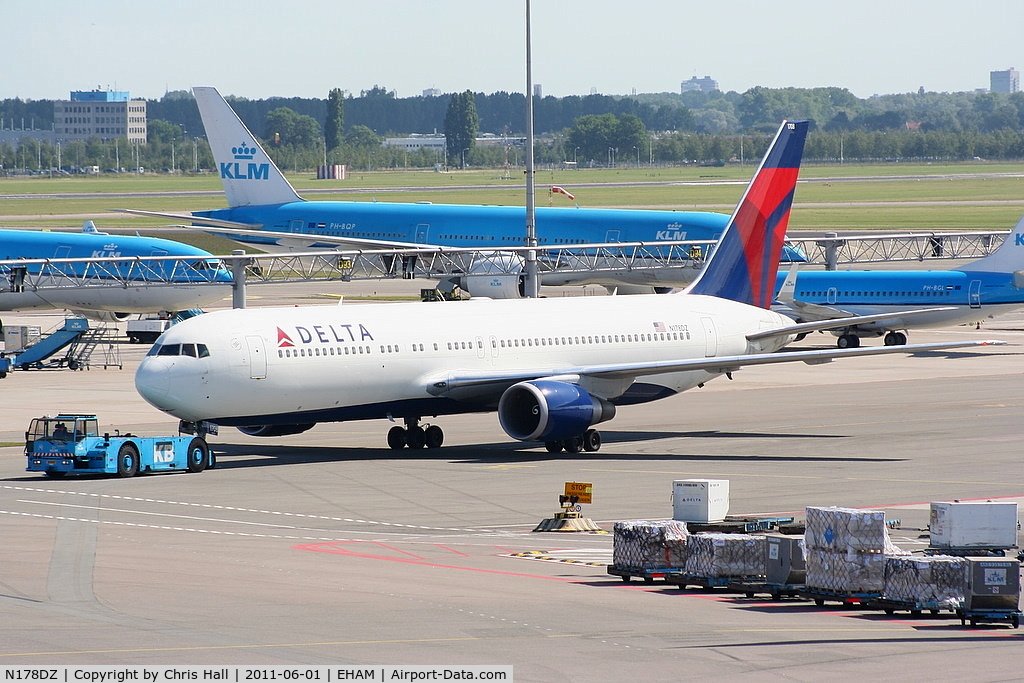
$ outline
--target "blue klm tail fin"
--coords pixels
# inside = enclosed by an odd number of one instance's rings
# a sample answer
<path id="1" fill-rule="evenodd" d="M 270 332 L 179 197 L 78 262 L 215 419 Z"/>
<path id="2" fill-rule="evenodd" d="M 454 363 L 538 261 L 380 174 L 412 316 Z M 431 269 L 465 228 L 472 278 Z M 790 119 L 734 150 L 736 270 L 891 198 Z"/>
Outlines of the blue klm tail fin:
<path id="1" fill-rule="evenodd" d="M 768 309 L 771 304 L 791 206 L 808 127 L 808 121 L 784 121 L 732 216 L 714 252 L 695 281 L 686 289 L 687 293 L 722 297 Z"/>

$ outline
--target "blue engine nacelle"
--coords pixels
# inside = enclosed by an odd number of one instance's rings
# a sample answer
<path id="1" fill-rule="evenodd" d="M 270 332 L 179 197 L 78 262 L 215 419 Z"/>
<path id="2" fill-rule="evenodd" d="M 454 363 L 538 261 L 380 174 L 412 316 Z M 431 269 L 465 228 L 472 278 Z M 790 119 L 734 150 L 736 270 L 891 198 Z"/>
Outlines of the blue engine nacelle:
<path id="1" fill-rule="evenodd" d="M 592 425 L 612 419 L 615 414 L 615 406 L 606 400 L 593 396 L 575 384 L 552 380 L 535 380 L 516 384 L 505 391 L 499 400 L 498 411 L 499 421 L 504 431 L 512 438 L 523 441 L 554 441 L 581 435 Z"/>

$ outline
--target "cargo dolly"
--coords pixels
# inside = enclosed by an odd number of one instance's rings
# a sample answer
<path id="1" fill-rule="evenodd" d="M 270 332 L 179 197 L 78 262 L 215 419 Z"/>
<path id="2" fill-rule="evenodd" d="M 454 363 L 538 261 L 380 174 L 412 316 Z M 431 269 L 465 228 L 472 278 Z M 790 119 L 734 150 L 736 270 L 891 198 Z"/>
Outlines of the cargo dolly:
<path id="1" fill-rule="evenodd" d="M 969 622 L 971 629 L 982 623 L 1007 623 L 1015 629 L 1019 628 L 1022 612 L 1018 610 L 974 609 L 961 608 L 956 611 L 956 615 L 960 618 L 961 624 L 965 628 Z"/>
<path id="2" fill-rule="evenodd" d="M 961 608 L 948 602 L 932 601 L 918 601 L 895 599 L 882 596 L 873 602 L 872 608 L 882 610 L 888 615 L 892 615 L 897 611 L 908 611 L 911 617 L 919 617 L 926 611 L 933 615 L 937 615 L 944 610 L 955 613 Z"/>
<path id="3" fill-rule="evenodd" d="M 641 579 L 646 583 L 652 583 L 657 579 L 667 579 L 668 576 L 683 573 L 683 568 L 650 568 L 628 567 L 610 565 L 606 567 L 607 574 L 620 577 L 623 582 L 628 582 L 633 578 Z"/>
<path id="4" fill-rule="evenodd" d="M 743 593 L 748 598 L 752 598 L 758 594 L 768 594 L 774 602 L 784 598 L 799 597 L 805 589 L 805 584 L 778 584 L 756 579 L 750 580 L 734 579 L 728 583 L 728 588 L 739 593 Z"/>
<path id="5" fill-rule="evenodd" d="M 681 591 L 693 586 L 700 588 L 707 591 L 724 588 L 729 589 L 733 582 L 742 581 L 754 581 L 763 579 L 763 577 L 717 577 L 698 575 L 681 572 L 665 576 L 666 583 L 676 584 Z"/>
<path id="6" fill-rule="evenodd" d="M 881 597 L 881 592 L 843 592 L 822 588 L 805 586 L 801 592 L 800 596 L 813 601 L 818 606 L 823 606 L 826 601 L 838 602 L 847 606 L 860 606 L 871 609 Z"/>
<path id="7" fill-rule="evenodd" d="M 778 531 L 789 534 L 799 534 L 804 532 L 804 524 L 797 524 L 793 516 L 752 516 L 726 516 L 722 521 L 702 522 L 686 522 L 688 530 L 692 532 L 739 533 L 747 533 L 771 531 Z"/>

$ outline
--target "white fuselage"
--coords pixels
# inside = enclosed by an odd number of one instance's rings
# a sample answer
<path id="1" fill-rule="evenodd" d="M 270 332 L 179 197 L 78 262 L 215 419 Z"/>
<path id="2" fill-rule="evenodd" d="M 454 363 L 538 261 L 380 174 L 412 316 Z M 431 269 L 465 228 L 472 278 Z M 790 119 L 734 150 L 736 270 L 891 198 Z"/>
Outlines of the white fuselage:
<path id="1" fill-rule="evenodd" d="M 781 346 L 785 338 L 764 349 L 748 342 L 744 335 L 792 322 L 777 313 L 722 299 L 691 295 L 642 295 L 638 296 L 379 304 L 228 310 L 191 318 L 165 332 L 137 370 L 136 388 L 154 406 L 184 420 L 240 425 L 292 421 L 297 423 L 370 418 L 420 416 L 493 410 L 506 385 L 525 378 L 568 377 L 589 393 L 619 403 L 640 403 L 689 389 L 719 374 L 703 370 L 642 375 L 595 378 L 582 369 L 628 364 L 770 352 Z M 173 347 L 178 344 L 205 344 L 198 354 Z M 512 378 L 503 387 L 501 377 Z"/>
<path id="2" fill-rule="evenodd" d="M 81 311 L 100 311 L 126 313 L 148 313 L 164 311 L 177 311 L 209 305 L 230 296 L 232 284 L 180 284 L 174 283 L 127 286 L 111 283 L 82 286 L 80 282 L 70 278 L 48 277 L 38 279 L 38 287 L 13 292 L 0 287 L 0 310 L 25 310 L 51 308 Z"/>

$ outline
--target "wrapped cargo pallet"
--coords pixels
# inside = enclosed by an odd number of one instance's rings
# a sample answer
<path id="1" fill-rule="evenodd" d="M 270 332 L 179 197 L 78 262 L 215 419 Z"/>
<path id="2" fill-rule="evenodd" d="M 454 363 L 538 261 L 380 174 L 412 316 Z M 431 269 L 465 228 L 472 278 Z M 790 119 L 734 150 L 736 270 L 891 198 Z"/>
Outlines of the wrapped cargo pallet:
<path id="1" fill-rule="evenodd" d="M 879 593 L 883 590 L 886 556 L 881 553 L 825 550 L 805 547 L 806 586 L 839 593 Z"/>
<path id="2" fill-rule="evenodd" d="M 765 540 L 763 536 L 743 534 L 711 533 L 700 533 L 689 536 L 686 566 L 686 574 L 712 578 L 741 577 L 759 577 L 765 575 Z"/>
<path id="3" fill-rule="evenodd" d="M 805 547 L 826 550 L 852 550 L 866 552 L 886 552 L 889 542 L 885 520 L 885 513 L 881 511 L 848 509 L 850 508 L 832 507 L 806 507 Z"/>
<path id="4" fill-rule="evenodd" d="M 968 561 L 964 558 L 948 556 L 930 556 L 920 557 L 898 556 L 887 556 L 885 565 L 883 597 L 890 599 L 956 609 L 962 606 L 967 578 Z"/>
<path id="5" fill-rule="evenodd" d="M 684 522 L 673 520 L 652 521 L 648 520 L 616 521 L 613 530 L 613 566 L 621 568 L 646 569 L 661 569 L 676 568 L 681 569 L 685 566 L 687 549 L 687 528 Z"/>

